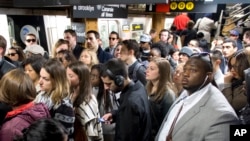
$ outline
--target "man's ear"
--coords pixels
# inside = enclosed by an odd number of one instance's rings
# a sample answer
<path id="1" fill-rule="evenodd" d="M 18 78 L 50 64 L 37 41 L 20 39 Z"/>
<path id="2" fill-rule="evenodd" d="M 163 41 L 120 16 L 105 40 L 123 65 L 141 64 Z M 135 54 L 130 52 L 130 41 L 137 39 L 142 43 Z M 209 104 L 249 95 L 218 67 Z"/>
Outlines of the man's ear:
<path id="1" fill-rule="evenodd" d="M 213 81 L 214 77 L 214 76 L 213 72 L 207 72 L 207 76 L 210 82 Z"/>
<path id="2" fill-rule="evenodd" d="M 221 60 L 219 59 L 218 59 L 215 61 L 217 65 L 220 65 L 221 64 Z"/>
<path id="3" fill-rule="evenodd" d="M 129 55 L 134 55 L 134 50 L 132 49 L 130 50 L 128 50 Z"/>

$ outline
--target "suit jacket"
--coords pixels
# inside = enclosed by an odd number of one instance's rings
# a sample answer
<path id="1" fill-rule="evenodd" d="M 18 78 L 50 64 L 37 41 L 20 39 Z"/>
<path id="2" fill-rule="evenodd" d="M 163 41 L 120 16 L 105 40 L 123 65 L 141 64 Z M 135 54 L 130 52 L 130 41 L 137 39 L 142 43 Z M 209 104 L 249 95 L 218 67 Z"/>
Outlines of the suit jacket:
<path id="1" fill-rule="evenodd" d="M 229 128 L 230 130 L 230 125 L 240 124 L 236 114 L 226 99 L 220 91 L 216 88 L 210 84 L 207 92 L 197 104 L 196 104 L 179 119 L 174 128 L 172 135 L 172 140 L 175 141 L 208 141 L 206 140 L 213 141 L 229 141 L 230 133 Z M 155 141 L 158 141 L 160 131 L 162 130 L 163 126 L 166 121 L 168 117 L 169 111 L 165 118 L 155 139 Z M 172 105 L 171 109 L 174 107 Z"/>
<path id="2" fill-rule="evenodd" d="M 78 60 L 80 56 L 82 51 L 84 48 L 82 46 L 78 45 L 77 44 L 73 50 L 73 53 L 77 60 Z"/>

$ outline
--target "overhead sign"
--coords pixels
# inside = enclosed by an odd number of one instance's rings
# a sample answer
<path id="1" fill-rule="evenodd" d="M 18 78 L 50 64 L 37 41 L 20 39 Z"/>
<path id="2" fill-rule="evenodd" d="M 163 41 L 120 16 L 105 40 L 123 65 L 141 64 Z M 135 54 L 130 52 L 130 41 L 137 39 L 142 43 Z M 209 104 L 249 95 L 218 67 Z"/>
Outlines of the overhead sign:
<path id="1" fill-rule="evenodd" d="M 217 4 L 209 3 L 204 4 L 204 3 L 199 2 L 187 1 L 182 1 L 184 0 L 180 1 L 176 0 L 177 1 L 171 1 L 169 5 L 170 5 L 170 12 L 182 12 L 199 13 L 216 13 L 217 11 Z"/>
<path id="2" fill-rule="evenodd" d="M 39 7 L 52 6 L 50 7 L 57 6 L 65 6 L 82 5 L 97 5 L 102 4 L 100 5 L 107 4 L 144 4 L 161 3 L 168 3 L 168 0 L 13 0 L 13 6 L 16 7 Z"/>
<path id="3" fill-rule="evenodd" d="M 73 6 L 73 10 L 72 15 L 73 18 L 127 18 L 128 16 L 128 9 L 126 5 L 122 4 L 118 5 L 114 4 L 110 5 L 77 5 Z"/>
<path id="4" fill-rule="evenodd" d="M 143 29 L 143 24 L 132 24 L 132 31 L 144 30 Z"/>

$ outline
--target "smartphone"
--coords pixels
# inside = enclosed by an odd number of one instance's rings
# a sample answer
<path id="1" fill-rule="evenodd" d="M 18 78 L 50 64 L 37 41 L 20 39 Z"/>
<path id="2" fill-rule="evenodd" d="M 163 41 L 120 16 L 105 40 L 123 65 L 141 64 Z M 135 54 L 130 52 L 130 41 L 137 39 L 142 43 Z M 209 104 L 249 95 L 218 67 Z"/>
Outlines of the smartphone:
<path id="1" fill-rule="evenodd" d="M 106 121 L 102 118 L 97 119 L 100 120 L 98 121 L 104 123 Z"/>
<path id="2" fill-rule="evenodd" d="M 245 85 L 247 100 L 249 104 L 250 102 L 250 68 L 249 68 L 245 70 L 244 69 L 245 80 L 245 84 L 247 85 Z"/>

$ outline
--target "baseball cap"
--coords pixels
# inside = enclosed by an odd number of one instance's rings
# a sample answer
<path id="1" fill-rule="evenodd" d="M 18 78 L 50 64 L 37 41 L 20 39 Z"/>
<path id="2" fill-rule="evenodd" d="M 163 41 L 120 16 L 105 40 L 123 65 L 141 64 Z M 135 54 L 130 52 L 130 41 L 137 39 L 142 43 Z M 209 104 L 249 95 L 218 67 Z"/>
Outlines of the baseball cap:
<path id="1" fill-rule="evenodd" d="M 151 36 L 146 34 L 142 34 L 140 37 L 140 42 L 151 42 Z"/>
<path id="2" fill-rule="evenodd" d="M 32 45 L 27 47 L 26 46 L 25 53 L 28 52 L 35 54 L 41 54 L 43 56 L 45 51 L 44 50 L 42 46 L 38 45 Z"/>
<path id="3" fill-rule="evenodd" d="M 182 48 L 179 53 L 180 54 L 185 54 L 189 57 L 193 54 L 193 50 L 189 47 L 186 46 L 182 47 Z"/>
<path id="4" fill-rule="evenodd" d="M 236 30 L 231 30 L 230 32 L 230 36 L 231 35 L 239 36 L 239 32 Z"/>

